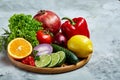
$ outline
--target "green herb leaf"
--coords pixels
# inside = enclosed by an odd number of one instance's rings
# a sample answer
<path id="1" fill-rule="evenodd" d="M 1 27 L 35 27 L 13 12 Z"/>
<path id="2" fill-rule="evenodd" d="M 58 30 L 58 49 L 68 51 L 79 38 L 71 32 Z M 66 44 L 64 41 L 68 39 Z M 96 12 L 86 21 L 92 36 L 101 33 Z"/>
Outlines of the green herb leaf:
<path id="1" fill-rule="evenodd" d="M 33 55 L 36 56 L 36 55 L 38 52 L 39 51 L 33 50 Z"/>
<path id="2" fill-rule="evenodd" d="M 39 62 L 40 58 L 39 56 L 35 56 L 35 60 L 38 60 Z"/>

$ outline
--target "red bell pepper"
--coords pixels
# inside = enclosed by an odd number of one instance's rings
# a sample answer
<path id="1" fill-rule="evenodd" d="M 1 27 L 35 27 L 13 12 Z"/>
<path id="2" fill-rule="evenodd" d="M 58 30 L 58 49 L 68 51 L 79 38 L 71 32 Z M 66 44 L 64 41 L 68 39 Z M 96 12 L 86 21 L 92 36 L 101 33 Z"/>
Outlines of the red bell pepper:
<path id="1" fill-rule="evenodd" d="M 63 33 L 67 38 L 68 39 L 75 35 L 79 35 L 78 34 L 86 36 L 89 38 L 90 38 L 90 34 L 88 28 L 86 20 L 83 18 L 82 17 L 74 18 L 72 20 L 66 17 L 65 17 L 63 18 L 62 19 L 62 20 L 67 19 L 67 21 L 66 21 L 61 25 L 61 29 Z"/>

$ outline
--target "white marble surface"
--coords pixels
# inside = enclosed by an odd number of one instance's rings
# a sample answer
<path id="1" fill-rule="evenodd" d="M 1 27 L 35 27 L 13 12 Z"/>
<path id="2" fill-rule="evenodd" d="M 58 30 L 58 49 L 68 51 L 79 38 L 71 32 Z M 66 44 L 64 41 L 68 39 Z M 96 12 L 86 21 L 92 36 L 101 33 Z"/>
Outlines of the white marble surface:
<path id="1" fill-rule="evenodd" d="M 1 52 L 0 55 L 0 80 L 39 80 L 68 80 L 116 80 L 120 80 L 120 67 L 119 69 L 120 63 L 120 15 L 120 1 L 118 0 L 28 0 L 0 0 L 0 27 L 3 27 L 7 29 L 8 21 L 9 17 L 15 13 L 21 13 L 30 14 L 34 15 L 38 10 L 43 9 L 47 9 L 51 10 L 55 12 L 62 18 L 63 16 L 67 16 L 72 18 L 80 16 L 85 17 L 88 23 L 91 34 L 91 39 L 93 42 L 94 46 L 94 50 L 93 55 L 91 59 L 88 64 L 87 63 L 84 67 L 74 71 L 62 74 L 51 74 L 49 75 L 32 73 L 21 70 L 13 66 L 6 56 L 6 52 Z M 2 33 L 2 31 L 0 28 L 0 33 Z"/>

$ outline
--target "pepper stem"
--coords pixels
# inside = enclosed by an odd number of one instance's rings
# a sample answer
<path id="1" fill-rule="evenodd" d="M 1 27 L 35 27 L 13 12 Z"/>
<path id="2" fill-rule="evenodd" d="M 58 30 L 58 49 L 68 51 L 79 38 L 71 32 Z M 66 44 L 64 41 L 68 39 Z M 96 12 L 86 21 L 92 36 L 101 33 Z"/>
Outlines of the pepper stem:
<path id="1" fill-rule="evenodd" d="M 67 17 L 63 17 L 62 20 L 66 20 L 71 21 L 69 22 L 73 25 L 75 25 L 75 22 L 71 19 Z"/>

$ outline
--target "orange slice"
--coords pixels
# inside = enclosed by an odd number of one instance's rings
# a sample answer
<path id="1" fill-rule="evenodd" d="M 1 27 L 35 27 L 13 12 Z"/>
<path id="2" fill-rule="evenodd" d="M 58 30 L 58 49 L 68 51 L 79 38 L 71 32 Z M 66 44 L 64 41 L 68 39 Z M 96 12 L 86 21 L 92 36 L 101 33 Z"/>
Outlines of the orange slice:
<path id="1" fill-rule="evenodd" d="M 10 42 L 8 45 L 7 50 L 9 55 L 14 58 L 17 59 L 22 59 L 26 57 L 31 54 L 32 50 L 32 46 L 30 42 L 29 42 L 23 38 L 16 38 L 11 41 Z"/>

